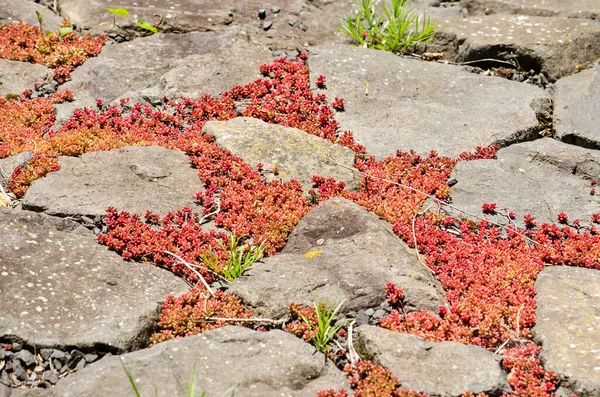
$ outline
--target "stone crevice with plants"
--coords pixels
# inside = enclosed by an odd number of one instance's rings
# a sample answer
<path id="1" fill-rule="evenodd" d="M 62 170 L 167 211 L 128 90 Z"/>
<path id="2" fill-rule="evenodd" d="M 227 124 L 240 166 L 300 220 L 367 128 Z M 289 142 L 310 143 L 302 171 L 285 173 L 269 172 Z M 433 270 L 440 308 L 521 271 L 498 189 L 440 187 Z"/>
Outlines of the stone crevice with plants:
<path id="1" fill-rule="evenodd" d="M 30 89 L 0 99 L 0 162 L 26 152 L 32 155 L 26 162 L 12 167 L 7 183 L 1 187 L 1 214 L 27 213 L 18 206 L 36 180 L 61 172 L 60 158 L 133 146 L 160 146 L 185 153 L 205 188 L 193 197 L 197 205 L 159 213 L 150 208 L 143 214 L 120 209 L 118 203 L 106 209 L 96 241 L 124 259 L 121 266 L 148 265 L 184 280 L 191 288 L 183 294 L 166 294 L 153 330 L 144 329 L 148 351 L 158 352 L 200 333 L 233 344 L 226 336 L 227 331 L 271 335 L 284 331 L 314 346 L 313 352 L 324 361 L 319 373 L 335 370 L 346 386 L 322 386 L 314 395 L 322 397 L 365 396 L 423 397 L 438 394 L 409 386 L 415 382 L 405 373 L 398 373 L 385 352 L 363 361 L 353 346 L 355 327 L 370 324 L 385 332 L 415 335 L 436 347 L 451 342 L 494 355 L 503 378 L 501 386 L 463 390 L 458 394 L 467 397 L 521 396 L 548 397 L 577 390 L 581 397 L 594 396 L 596 386 L 584 376 L 575 379 L 545 367 L 548 361 L 536 333 L 537 279 L 550 266 L 597 272 L 600 268 L 599 214 L 570 221 L 568 215 L 560 211 L 556 223 L 538 222 L 533 214 L 516 214 L 491 202 L 484 203 L 480 212 L 462 218 L 445 213 L 453 206 L 450 179 L 457 164 L 495 161 L 501 147 L 492 144 L 461 153 L 457 158 L 399 150 L 395 156 L 376 157 L 341 126 L 342 113 L 360 112 L 338 97 L 328 98 L 327 88 L 340 83 L 325 76 L 311 76 L 307 64 L 310 53 L 301 50 L 294 59 L 280 58 L 260 67 L 261 78 L 231 88 L 218 96 L 203 95 L 196 98 L 165 98 L 156 106 L 121 99 L 109 105 L 99 98 L 95 108 L 78 109 L 61 126 L 55 126 L 54 104 L 77 99 L 77 93 L 61 90 L 37 97 Z M 288 314 L 281 319 L 257 317 L 238 296 L 228 292 L 231 283 L 251 283 L 253 271 L 279 255 L 302 218 L 328 200 L 346 200 L 381 218 L 443 289 L 447 303 L 436 310 L 409 309 L 410 287 L 382 282 L 380 304 L 349 313 L 339 296 L 313 297 L 311 307 L 300 301 L 281 302 Z M 241 115 L 296 129 L 350 149 L 356 155 L 353 171 L 361 176 L 360 188 L 351 191 L 333 177 L 314 175 L 309 190 L 296 180 L 277 179 L 279 168 L 250 163 L 224 149 L 203 128 L 207 121 L 227 121 Z M 80 36 L 66 20 L 61 30 L 50 35 L 43 32 L 43 14 L 37 12 L 40 28 L 20 22 L 0 26 L 0 57 L 53 67 L 55 81 L 61 85 L 88 57 L 99 56 L 106 37 Z M 379 8 L 372 0 L 359 0 L 356 13 L 341 21 L 337 29 L 361 46 L 401 54 L 411 52 L 417 43 L 430 42 L 436 33 L 436 22 L 411 8 L 406 0 L 385 0 Z M 68 389 L 69 379 L 89 373 L 111 357 L 96 362 L 91 351 L 77 360 L 57 361 L 67 369 L 60 372 L 51 358 L 71 346 L 45 346 L 33 340 L 16 338 L 0 318 L 0 383 L 12 385 L 16 397 L 23 387 L 54 385 L 47 391 Z M 134 396 L 152 385 L 153 379 L 142 379 L 134 369 L 143 349 L 135 352 L 113 351 L 121 356 L 121 381 Z M 316 248 L 302 254 L 317 267 L 341 235 L 356 233 L 349 229 L 325 230 L 307 231 Z M 205 395 L 206 380 L 201 376 L 207 364 L 198 359 L 173 387 L 188 396 Z M 0 255 L 2 277 L 10 277 L 12 257 Z M 238 394 L 235 376 L 221 392 L 225 396 Z M 110 8 L 116 26 L 117 17 L 130 17 L 126 8 Z M 159 34 L 147 21 L 135 21 L 140 29 Z M 484 218 L 506 212 L 505 224 Z M 0 236 L 1 247 L 21 244 Z M 33 350 L 33 360 L 23 366 L 23 358 Z M 330 277 L 322 283 L 334 286 L 340 281 Z M 585 164 L 596 164 L 591 151 Z M 109 289 L 122 282 L 109 279 Z M 50 395 L 38 387 L 34 395 Z M 249 339 L 233 337 L 237 344 Z M 592 193 L 597 180 L 590 179 Z M 524 218 L 521 227 L 515 218 Z"/>

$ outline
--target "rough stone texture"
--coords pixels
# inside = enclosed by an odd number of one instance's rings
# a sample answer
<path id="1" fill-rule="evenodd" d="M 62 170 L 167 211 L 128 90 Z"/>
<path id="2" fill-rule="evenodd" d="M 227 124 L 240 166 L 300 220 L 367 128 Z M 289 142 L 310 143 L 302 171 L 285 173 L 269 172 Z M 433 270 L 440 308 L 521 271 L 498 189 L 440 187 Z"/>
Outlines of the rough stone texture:
<path id="1" fill-rule="evenodd" d="M 586 18 L 597 19 L 600 15 L 600 3 L 596 0 L 580 0 L 573 2 L 562 0 L 461 0 L 461 6 L 467 8 L 469 13 L 486 15 L 494 13 L 501 13 L 520 14 L 538 16 L 561 16 L 575 18 Z"/>
<path id="2" fill-rule="evenodd" d="M 329 388 L 350 388 L 344 375 L 310 345 L 288 333 L 278 330 L 267 332 L 259 332 L 240 327 L 228 326 L 194 336 L 168 341 L 147 349 L 127 354 L 120 357 L 108 357 L 59 382 L 57 386 L 48 390 L 40 390 L 33 396 L 88 397 L 113 395 L 118 396 L 132 395 L 131 386 L 123 371 L 122 362 L 135 378 L 141 396 L 150 395 L 170 397 L 185 396 L 191 373 L 195 367 L 197 384 L 196 389 L 198 395 L 205 392 L 207 396 L 219 396 L 232 386 L 236 385 L 235 396 L 254 397 L 297 396 L 313 397 L 319 390 Z"/>
<path id="3" fill-rule="evenodd" d="M 106 215 L 106 207 L 113 206 L 121 210 L 143 214 L 148 208 L 163 215 L 167 212 L 194 205 L 193 195 L 204 189 L 196 170 L 192 168 L 186 155 L 182 152 L 161 147 L 138 147 L 130 146 L 108 151 L 86 153 L 79 157 L 59 157 L 61 169 L 33 182 L 23 200 L 23 208 L 63 217 L 68 216 L 88 216 L 92 217 Z"/>
<path id="4" fill-rule="evenodd" d="M 540 273 L 535 284 L 537 308 L 536 315 L 537 322 L 533 330 L 534 338 L 542 347 L 541 357 L 545 364 L 545 368 L 559 374 L 562 380 L 561 386 L 582 397 L 600 396 L 600 270 L 570 267 L 548 267 Z"/>
<path id="5" fill-rule="evenodd" d="M 93 234 L 76 223 L 26 211 L 0 209 L 0 308 L 0 339 L 19 339 L 38 348 L 68 346 L 77 346 L 82 349 L 94 347 L 116 351 L 125 351 L 142 347 L 155 326 L 161 302 L 170 294 L 182 293 L 188 289 L 187 284 L 168 272 L 148 264 L 126 263 L 116 254 L 99 245 Z"/>
<path id="6" fill-rule="evenodd" d="M 42 65 L 10 60 L 0 59 L 0 98 L 9 94 L 13 94 L 20 95 L 24 90 L 28 89 L 33 90 L 36 82 L 42 83 L 52 75 L 51 71 L 46 67 Z"/>
<path id="7" fill-rule="evenodd" d="M 23 152 L 23 153 L 13 156 L 2 159 L 0 159 L 0 184 L 5 188 L 14 170 L 17 166 L 21 166 L 26 165 L 26 163 L 33 155 L 29 152 Z"/>
<path id="8" fill-rule="evenodd" d="M 244 276 L 233 283 L 228 292 L 241 296 L 244 302 L 260 316 L 280 318 L 285 315 L 289 303 L 312 305 L 315 299 L 334 301 L 338 302 L 345 299 L 343 311 L 356 311 L 377 306 L 385 300 L 385 283 L 392 282 L 402 287 L 405 292 L 408 310 L 428 309 L 435 312 L 445 304 L 441 287 L 418 261 L 415 255 L 391 230 L 391 225 L 346 199 L 333 199 L 325 202 L 307 214 L 299 223 L 291 235 L 283 252 L 254 265 Z"/>
<path id="9" fill-rule="evenodd" d="M 211 134 L 216 137 L 216 142 L 219 146 L 228 150 L 233 154 L 240 157 L 251 166 L 261 163 L 269 170 L 275 167 L 279 168 L 279 176 L 269 175 L 270 179 L 279 178 L 286 180 L 294 178 L 304 185 L 305 191 L 313 186 L 312 175 L 318 175 L 328 177 L 333 177 L 337 180 L 345 182 L 349 190 L 357 190 L 360 185 L 360 175 L 352 171 L 355 155 L 353 151 L 345 147 L 333 143 L 295 128 L 286 127 L 270 124 L 258 119 L 240 117 L 225 122 L 211 121 L 204 126 L 203 132 Z"/>
<path id="10" fill-rule="evenodd" d="M 163 31 L 185 32 L 196 31 L 219 31 L 230 27 L 243 31 L 252 41 L 278 49 L 294 50 L 298 47 L 336 40 L 338 36 L 333 28 L 339 15 L 345 15 L 352 5 L 347 1 L 299 0 L 278 0 L 277 5 L 281 11 L 274 14 L 269 6 L 266 10 L 265 20 L 260 20 L 258 16 L 259 10 L 265 8 L 266 3 L 261 0 L 247 0 L 243 1 L 231 0 L 185 0 L 168 2 L 157 0 L 121 0 L 117 6 L 127 8 L 131 16 L 142 18 L 156 25 L 162 19 L 162 23 L 157 27 Z M 83 3 L 78 0 L 60 0 L 63 13 L 70 15 L 71 19 L 86 29 L 105 21 L 110 20 L 112 16 L 106 11 L 107 7 L 116 7 L 108 0 L 91 0 Z M 119 23 L 124 26 L 133 27 L 132 18 L 120 18 Z M 267 21 L 273 23 L 266 33 L 262 28 Z"/>
<path id="11" fill-rule="evenodd" d="M 544 103 L 549 103 L 549 97 L 539 88 L 502 79 L 473 74 L 461 67 L 431 63 L 394 55 L 388 52 L 343 45 L 332 45 L 313 48 L 309 63 L 313 79 L 322 74 L 327 76 L 327 93 L 330 98 L 337 96 L 345 99 L 346 111 L 335 115 L 343 129 L 352 131 L 359 142 L 366 146 L 369 153 L 379 155 L 395 155 L 396 150 L 415 150 L 423 155 L 435 150 L 442 155 L 456 156 L 461 152 L 496 143 L 505 144 L 531 139 L 537 136 L 538 123 L 535 110 Z"/>
<path id="12" fill-rule="evenodd" d="M 17 21 L 22 21 L 35 26 L 39 26 L 36 11 L 41 12 L 43 19 L 43 27 L 45 31 L 57 31 L 60 26 L 63 19 L 49 10 L 43 11 L 44 7 L 43 6 L 32 1 L 20 0 L 0 0 L 0 24 L 8 24 Z"/>
<path id="13" fill-rule="evenodd" d="M 373 361 L 390 369 L 402 383 L 401 389 L 416 390 L 434 396 L 459 396 L 468 391 L 477 394 L 482 392 L 494 396 L 512 391 L 506 380 L 506 375 L 500 364 L 501 356 L 496 355 L 480 347 L 452 342 L 428 342 L 417 336 L 401 333 L 370 325 L 362 325 L 356 329 L 356 348 L 361 358 Z"/>
<path id="14" fill-rule="evenodd" d="M 554 124 L 557 135 L 561 140 L 589 148 L 600 149 L 600 65 L 591 69 L 585 70 L 575 75 L 559 80 L 556 85 L 554 115 Z"/>
<path id="15" fill-rule="evenodd" d="M 517 213 L 517 223 L 522 225 L 522 216 L 530 212 L 538 222 L 556 222 L 558 213 L 565 212 L 571 220 L 580 219 L 584 225 L 600 207 L 600 194 L 590 195 L 591 179 L 600 180 L 600 152 L 566 144 L 547 137 L 536 141 L 518 144 L 499 150 L 497 160 L 478 160 L 458 163 L 451 176 L 459 182 L 452 187 L 452 201 L 455 206 L 467 212 L 482 215 L 482 203 L 496 203 L 499 209 L 506 208 Z M 506 223 L 506 217 L 485 215 L 497 222 Z M 456 211 L 454 216 L 470 217 Z"/>
<path id="16" fill-rule="evenodd" d="M 444 10 L 429 8 L 428 11 L 438 19 L 440 32 L 437 36 L 438 45 L 442 43 L 448 53 L 458 62 L 464 62 L 492 58 L 510 61 L 516 60 L 521 68 L 525 70 L 543 71 L 551 81 L 576 72 L 578 65 L 597 61 L 600 56 L 600 21 L 578 18 L 547 17 L 527 15 L 504 14 L 488 15 L 468 15 L 464 17 L 455 10 Z M 480 62 L 473 65 L 485 67 L 497 67 L 506 65 L 495 63 Z M 564 2 L 565 6 L 578 10 L 580 8 L 568 2 Z"/>
<path id="17" fill-rule="evenodd" d="M 155 103 L 166 95 L 171 98 L 186 96 L 195 98 L 203 94 L 219 95 L 233 86 L 246 83 L 260 77 L 259 65 L 271 61 L 270 52 L 245 41 L 244 35 L 231 31 L 217 33 L 212 32 L 181 34 L 159 34 L 119 44 L 107 45 L 98 56 L 89 59 L 72 73 L 72 80 L 63 85 L 63 89 L 72 89 L 77 102 L 57 104 L 57 120 L 61 122 L 72 113 L 73 109 L 84 107 L 95 107 L 95 98 L 102 98 L 107 104 L 126 96 L 137 101 Z"/>

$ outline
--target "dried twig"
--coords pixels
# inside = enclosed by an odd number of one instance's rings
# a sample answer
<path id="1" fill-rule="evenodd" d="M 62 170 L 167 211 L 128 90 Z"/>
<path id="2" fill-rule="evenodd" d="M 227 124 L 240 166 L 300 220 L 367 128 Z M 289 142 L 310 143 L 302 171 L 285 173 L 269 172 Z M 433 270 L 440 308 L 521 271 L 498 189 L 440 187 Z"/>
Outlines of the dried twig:
<path id="1" fill-rule="evenodd" d="M 436 275 L 434 271 L 427 266 L 425 262 L 423 262 L 419 253 L 418 244 L 415 229 L 415 223 L 417 216 L 428 211 L 430 207 L 430 206 L 425 209 L 425 210 L 415 213 L 415 214 L 412 220 L 412 231 L 414 242 L 414 247 L 417 258 L 419 263 L 429 272 L 435 277 Z"/>
<path id="2" fill-rule="evenodd" d="M 347 340 L 348 350 L 348 356 L 351 364 L 353 365 L 357 362 L 361 360 L 353 345 L 353 330 L 354 322 L 351 322 L 348 327 L 348 336 Z"/>
<path id="3" fill-rule="evenodd" d="M 169 251 L 165 250 L 164 253 L 168 254 L 174 257 L 187 267 L 198 276 L 199 280 L 201 280 L 203 284 L 210 294 L 214 297 L 214 292 L 206 281 L 203 276 L 181 257 Z"/>
<path id="4" fill-rule="evenodd" d="M 349 167 L 332 159 L 330 160 L 339 166 L 357 173 L 367 178 L 371 178 L 383 181 L 415 192 L 423 195 L 443 207 L 444 206 L 448 207 L 479 220 L 483 220 L 502 229 L 507 229 L 507 226 L 469 212 L 439 199 L 420 190 L 404 184 L 380 177 L 369 175 L 352 167 Z M 515 229 L 510 229 L 516 234 L 535 245 L 538 245 L 551 250 L 555 251 L 555 248 L 538 242 Z"/>
<path id="5" fill-rule="evenodd" d="M 286 322 L 283 320 L 277 320 L 266 318 L 231 318 L 211 317 L 207 317 L 202 319 L 205 321 L 220 321 L 243 322 L 250 322 L 265 323 L 269 323 L 278 325 L 282 325 Z"/>
<path id="6" fill-rule="evenodd" d="M 214 211 L 210 213 L 203 216 L 198 223 L 198 224 L 203 225 L 201 224 L 205 221 L 204 220 L 211 216 L 218 214 L 221 210 L 220 199 L 217 197 L 215 200 L 217 204 L 217 209 Z"/>

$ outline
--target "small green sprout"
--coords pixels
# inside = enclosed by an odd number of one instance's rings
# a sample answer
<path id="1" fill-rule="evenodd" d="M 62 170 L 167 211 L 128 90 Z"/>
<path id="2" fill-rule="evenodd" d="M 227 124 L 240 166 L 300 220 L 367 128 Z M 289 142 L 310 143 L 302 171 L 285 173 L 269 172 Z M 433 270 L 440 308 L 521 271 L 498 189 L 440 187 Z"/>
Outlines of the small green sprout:
<path id="1" fill-rule="evenodd" d="M 197 384 L 195 372 L 195 366 L 194 364 L 192 371 L 191 377 L 187 384 L 186 397 L 197 397 L 196 388 Z M 123 362 L 121 362 L 123 368 L 127 376 L 136 397 L 141 397 L 141 395 L 133 377 L 130 371 L 128 370 Z M 234 397 L 235 390 L 235 386 L 232 386 L 219 396 L 222 397 Z M 206 397 L 206 393 L 203 391 L 200 397 Z"/>
<path id="2" fill-rule="evenodd" d="M 417 43 L 431 41 L 434 37 L 437 26 L 429 17 L 421 17 L 414 13 L 412 9 L 406 9 L 407 0 L 386 0 L 383 4 L 383 11 L 385 18 L 377 15 L 373 0 L 357 0 L 358 9 L 354 17 L 349 16 L 345 19 L 340 19 L 341 25 L 335 28 L 340 32 L 350 37 L 361 46 L 383 50 L 401 54 L 407 52 Z"/>
<path id="3" fill-rule="evenodd" d="M 337 306 L 330 305 L 328 300 L 324 301 L 315 300 L 314 306 L 317 317 L 317 325 L 313 324 L 306 316 L 299 311 L 296 312 L 315 334 L 312 341 L 316 348 L 319 352 L 326 353 L 329 348 L 329 344 L 340 329 L 346 326 L 354 320 L 350 319 L 346 319 L 338 320 L 333 326 L 332 323 L 342 306 L 345 300 L 341 301 Z"/>
<path id="4" fill-rule="evenodd" d="M 232 281 L 239 277 L 257 261 L 261 259 L 264 255 L 265 249 L 262 245 L 256 245 L 247 243 L 240 245 L 240 240 L 233 233 L 230 237 L 228 247 L 219 240 L 218 243 L 224 251 L 229 252 L 229 259 L 226 265 L 219 269 L 219 256 L 210 248 L 207 254 L 202 255 L 202 259 L 211 270 L 224 276 L 228 281 Z"/>

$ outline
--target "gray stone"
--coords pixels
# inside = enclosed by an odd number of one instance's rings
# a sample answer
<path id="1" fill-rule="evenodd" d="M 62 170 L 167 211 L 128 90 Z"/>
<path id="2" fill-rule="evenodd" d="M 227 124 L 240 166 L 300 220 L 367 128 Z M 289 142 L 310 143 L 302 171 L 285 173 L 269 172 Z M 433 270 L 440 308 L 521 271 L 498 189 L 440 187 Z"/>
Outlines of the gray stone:
<path id="1" fill-rule="evenodd" d="M 397 56 L 388 52 L 350 46 L 330 45 L 311 49 L 312 55 L 308 60 L 313 80 L 322 74 L 328 77 L 327 93 L 330 98 L 337 96 L 345 99 L 346 111 L 335 115 L 342 129 L 352 131 L 356 139 L 365 146 L 370 154 L 386 156 L 396 154 L 396 150 L 414 150 L 421 154 L 427 154 L 434 149 L 440 154 L 454 157 L 464 151 L 473 151 L 478 146 L 486 146 L 496 143 L 505 145 L 537 137 L 538 125 L 536 114 L 542 104 L 549 104 L 550 100 L 547 94 L 539 88 L 499 78 L 492 78 L 471 73 L 459 66 L 446 65 Z"/>
<path id="2" fill-rule="evenodd" d="M 121 0 L 118 5 L 127 9 L 132 17 L 145 19 L 152 24 L 159 24 L 158 29 L 163 32 L 191 32 L 220 31 L 232 28 L 239 30 L 253 42 L 279 49 L 293 50 L 297 47 L 340 40 L 333 27 L 338 21 L 338 16 L 352 7 L 350 2 L 331 2 L 323 7 L 318 1 L 294 0 L 281 0 L 277 2 L 281 8 L 277 18 L 287 19 L 293 17 L 301 17 L 306 25 L 306 30 L 295 29 L 285 24 L 275 24 L 267 36 L 262 30 L 262 24 L 257 24 L 260 10 L 265 8 L 265 2 L 261 0 L 246 0 L 242 2 L 235 0 L 184 0 L 173 3 L 144 3 L 134 0 Z M 64 15 L 69 15 L 74 22 L 87 29 L 98 24 L 112 19 L 112 15 L 107 12 L 107 8 L 116 6 L 109 0 L 98 0 L 83 3 L 77 0 L 61 0 L 61 9 Z M 118 25 L 138 31 L 132 18 L 118 17 Z M 101 33 L 102 29 L 96 29 L 93 33 Z"/>
<path id="3" fill-rule="evenodd" d="M 279 168 L 279 177 L 272 174 L 266 174 L 268 181 L 281 178 L 285 180 L 296 179 L 308 190 L 314 185 L 310 177 L 317 175 L 332 177 L 339 181 L 345 182 L 348 190 L 357 190 L 360 185 L 360 175 L 352 171 L 355 157 L 355 153 L 350 149 L 294 128 L 270 124 L 258 119 L 239 117 L 225 122 L 211 121 L 205 124 L 203 131 L 216 137 L 216 142 L 219 146 L 228 150 L 233 154 L 240 157 L 252 167 L 261 162 L 268 171 L 275 167 Z"/>
<path id="4" fill-rule="evenodd" d="M 34 355 L 29 351 L 24 349 L 15 354 L 15 358 L 19 359 L 24 365 L 24 366 L 28 368 L 34 364 L 36 363 L 36 359 Z"/>
<path id="5" fill-rule="evenodd" d="M 0 0 L 0 24 L 8 24 L 12 22 L 21 21 L 34 26 L 39 26 L 36 11 L 42 13 L 44 31 L 58 31 L 63 19 L 49 10 L 44 10 L 45 7 L 32 1 L 16 0 Z"/>
<path id="6" fill-rule="evenodd" d="M 65 357 L 65 353 L 63 351 L 59 350 L 54 350 L 51 355 L 50 357 L 54 359 L 58 359 L 61 360 Z"/>
<path id="7" fill-rule="evenodd" d="M 541 355 L 545 368 L 558 374 L 561 379 L 561 386 L 582 397 L 594 397 L 600 395 L 600 355 L 600 271 L 593 269 L 562 267 L 548 267 L 539 274 L 535 284 L 537 309 L 536 314 L 537 323 L 532 331 L 536 342 L 542 346 Z"/>
<path id="8" fill-rule="evenodd" d="M 555 92 L 554 123 L 557 135 L 563 141 L 594 149 L 600 149 L 600 65 L 562 79 L 557 82 Z"/>
<path id="9" fill-rule="evenodd" d="M 470 14 L 488 15 L 494 13 L 520 14 L 527 15 L 547 17 L 552 16 L 562 16 L 572 18 L 583 18 L 598 19 L 600 16 L 600 3 L 596 0 L 579 0 L 573 2 L 562 0 L 461 0 L 461 6 L 466 8 Z"/>
<path id="10" fill-rule="evenodd" d="M 82 349 L 101 346 L 116 351 L 125 351 L 144 346 L 155 325 L 162 301 L 170 294 L 179 294 L 188 290 L 187 284 L 167 271 L 149 264 L 126 263 L 117 255 L 97 243 L 94 235 L 76 223 L 26 211 L 0 209 L 0 281 L 2 285 L 0 292 L 0 305 L 3 309 L 0 319 L 0 339 L 18 338 L 28 344 L 43 348 L 62 346 L 77 346 Z"/>
<path id="11" fill-rule="evenodd" d="M 9 94 L 21 95 L 25 89 L 33 90 L 35 82 L 42 83 L 52 76 L 51 70 L 42 65 L 4 59 L 0 59 L 0 98 Z"/>
<path id="12" fill-rule="evenodd" d="M 259 65 L 271 61 L 270 53 L 263 49 L 247 42 L 242 35 L 234 31 L 216 33 L 212 32 L 181 34 L 158 34 L 124 43 L 105 46 L 102 52 L 96 57 L 89 59 L 72 73 L 72 79 L 62 87 L 73 90 L 76 99 L 75 103 L 67 102 L 56 105 L 58 122 L 63 122 L 75 109 L 83 107 L 95 107 L 95 98 L 101 98 L 106 103 L 118 102 L 119 98 L 128 97 L 135 101 L 154 103 L 161 100 L 165 95 L 174 100 L 182 96 L 195 98 L 203 94 L 218 95 L 236 85 L 247 83 L 260 77 Z"/>
<path id="13" fill-rule="evenodd" d="M 86 354 L 85 357 L 84 356 L 86 362 L 89 363 L 95 362 L 98 358 L 99 357 L 98 355 L 93 353 L 88 353 L 90 354 Z"/>
<path id="14" fill-rule="evenodd" d="M 439 37 L 447 52 L 458 62 L 468 62 L 492 58 L 510 62 L 525 71 L 533 70 L 544 72 L 552 82 L 561 77 L 575 73 L 578 65 L 596 61 L 600 56 L 600 21 L 578 18 L 508 14 L 482 15 L 478 12 L 474 15 L 458 15 L 449 10 L 429 8 L 430 12 L 439 23 Z M 473 66 L 501 67 L 507 64 L 478 62 Z M 569 2 L 562 2 L 564 6 L 579 11 L 580 7 Z"/>
<path id="15" fill-rule="evenodd" d="M 355 311 L 378 306 L 385 298 L 385 284 L 390 281 L 404 289 L 408 310 L 428 309 L 436 312 L 445 302 L 443 291 L 438 283 L 417 259 L 415 255 L 391 230 L 391 225 L 346 199 L 332 199 L 321 204 L 306 215 L 298 224 L 290 236 L 287 245 L 281 253 L 266 259 L 261 263 L 257 263 L 240 278 L 233 282 L 228 292 L 237 295 L 260 316 L 279 318 L 284 316 L 290 302 L 312 306 L 314 299 L 328 300 L 332 303 L 345 300 L 343 311 Z M 320 239 L 326 240 L 321 246 L 315 243 Z"/>
<path id="16" fill-rule="evenodd" d="M 234 385 L 236 396 L 265 397 L 288 395 L 313 397 L 319 390 L 329 388 L 343 388 L 349 390 L 349 384 L 344 375 L 310 345 L 284 331 L 257 332 L 246 328 L 229 326 L 189 337 L 176 339 L 142 350 L 116 357 L 107 357 L 64 379 L 51 389 L 37 392 L 33 396 L 90 397 L 111 395 L 126 396 L 131 394 L 131 386 L 123 370 L 123 363 L 132 374 L 141 395 L 150 395 L 174 397 L 186 395 L 186 386 L 194 369 L 197 383 L 196 390 L 199 395 L 204 392 L 209 396 L 218 396 Z"/>
<path id="17" fill-rule="evenodd" d="M 53 349 L 45 348 L 40 350 L 40 353 L 39 353 L 43 360 L 48 360 L 51 356 L 54 351 Z"/>
<path id="18" fill-rule="evenodd" d="M 161 147 L 139 147 L 130 146 L 109 151 L 91 152 L 78 157 L 59 157 L 61 169 L 33 182 L 23 201 L 23 208 L 59 216 L 87 216 L 91 217 L 105 215 L 107 207 L 114 206 L 119 209 L 142 214 L 149 209 L 162 214 L 188 206 L 194 207 L 193 195 L 204 188 L 195 169 L 190 166 L 188 157 L 182 152 Z"/>
<path id="19" fill-rule="evenodd" d="M 2 159 L 0 159 L 0 185 L 6 188 L 8 182 L 14 170 L 18 165 L 22 167 L 26 165 L 28 160 L 34 156 L 31 152 L 23 152 L 23 153 Z"/>
<path id="20" fill-rule="evenodd" d="M 476 394 L 484 392 L 495 397 L 512 391 L 500 364 L 501 356 L 496 355 L 480 347 L 452 342 L 428 342 L 417 336 L 401 333 L 370 325 L 364 325 L 356 328 L 356 348 L 362 359 L 371 360 L 389 369 L 402 382 L 401 389 L 416 390 L 430 395 L 441 396 L 459 396 L 468 391 Z"/>
<path id="21" fill-rule="evenodd" d="M 58 382 L 58 377 L 55 371 L 50 370 L 43 373 L 43 379 L 54 385 L 55 384 Z"/>
<path id="22" fill-rule="evenodd" d="M 12 369 L 13 373 L 17 380 L 24 382 L 28 380 L 29 378 L 26 370 L 18 359 L 14 359 L 12 363 Z"/>
<path id="23" fill-rule="evenodd" d="M 265 21 L 263 24 L 263 29 L 264 31 L 268 31 L 273 25 L 272 21 Z"/>
<path id="24" fill-rule="evenodd" d="M 522 216 L 528 213 L 532 214 L 539 224 L 543 222 L 556 222 L 558 213 L 565 212 L 571 220 L 580 219 L 584 225 L 600 207 L 600 194 L 590 195 L 591 178 L 600 179 L 600 152 L 566 144 L 549 138 L 544 138 L 536 141 L 518 144 L 499 150 L 497 160 L 481 160 L 458 162 L 451 176 L 459 182 L 452 187 L 452 199 L 453 205 L 472 214 L 483 216 L 482 203 L 497 203 L 498 212 L 506 214 L 505 208 L 518 214 L 517 224 L 523 225 Z M 485 217 L 500 223 L 507 223 L 507 218 L 500 215 L 485 215 Z M 470 218 L 470 215 L 449 209 L 453 216 Z"/>

